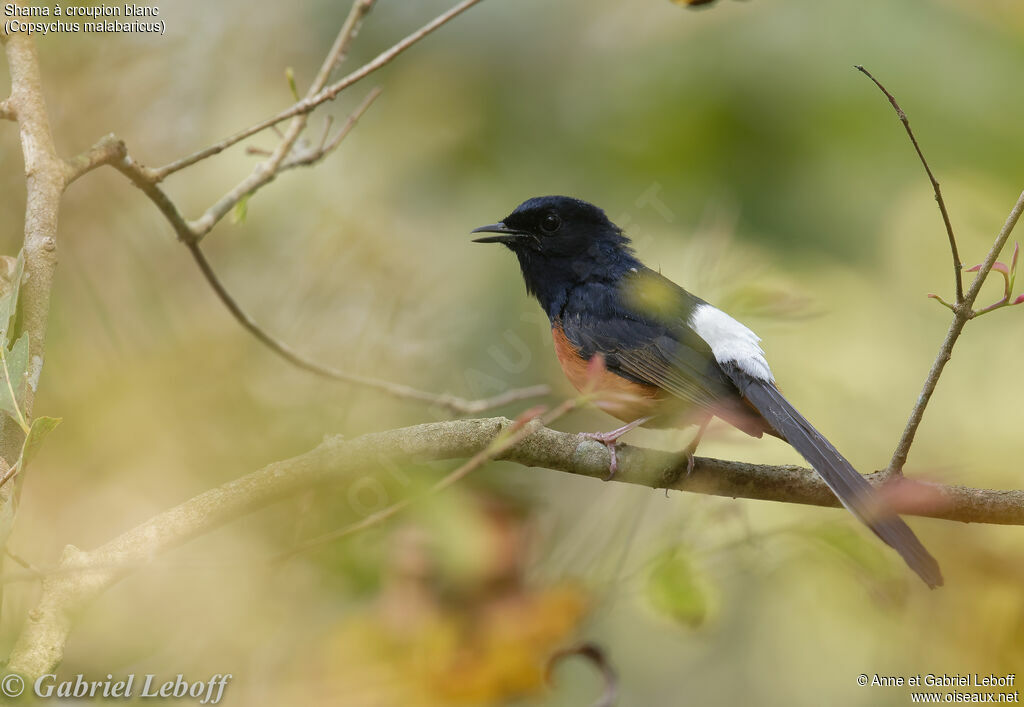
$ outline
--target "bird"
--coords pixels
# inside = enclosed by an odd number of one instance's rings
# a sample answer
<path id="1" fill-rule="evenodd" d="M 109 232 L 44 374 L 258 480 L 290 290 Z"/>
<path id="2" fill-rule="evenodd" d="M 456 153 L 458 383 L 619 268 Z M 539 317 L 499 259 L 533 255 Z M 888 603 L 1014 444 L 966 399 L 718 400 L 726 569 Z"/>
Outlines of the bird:
<path id="1" fill-rule="evenodd" d="M 472 229 L 476 243 L 502 243 L 517 256 L 528 294 L 536 298 L 549 318 L 556 356 L 566 377 L 577 390 L 595 394 L 596 406 L 627 424 L 609 432 L 585 434 L 609 447 L 611 479 L 617 470 L 616 448 L 620 437 L 636 427 L 661 428 L 698 427 L 697 435 L 686 451 L 690 470 L 696 443 L 712 418 L 717 417 L 753 437 L 774 436 L 788 443 L 809 463 L 844 506 L 904 559 L 908 566 L 932 589 L 944 584 L 939 565 L 910 528 L 897 514 L 884 511 L 874 488 L 828 440 L 787 400 L 778 387 L 757 335 L 744 324 L 646 266 L 636 257 L 629 238 L 595 205 L 569 196 L 543 196 L 526 200 L 499 222 Z"/>

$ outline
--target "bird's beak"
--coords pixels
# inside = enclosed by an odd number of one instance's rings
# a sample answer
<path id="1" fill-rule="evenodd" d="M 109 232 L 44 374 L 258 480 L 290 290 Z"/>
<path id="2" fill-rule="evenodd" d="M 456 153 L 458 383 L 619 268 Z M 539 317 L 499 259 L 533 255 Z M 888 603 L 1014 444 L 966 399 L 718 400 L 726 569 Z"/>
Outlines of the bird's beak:
<path id="1" fill-rule="evenodd" d="M 483 237 L 474 239 L 473 242 L 482 243 L 502 243 L 506 245 L 519 242 L 532 236 L 528 233 L 509 228 L 502 222 L 479 227 L 472 230 L 471 233 L 493 233 L 497 235 Z"/>

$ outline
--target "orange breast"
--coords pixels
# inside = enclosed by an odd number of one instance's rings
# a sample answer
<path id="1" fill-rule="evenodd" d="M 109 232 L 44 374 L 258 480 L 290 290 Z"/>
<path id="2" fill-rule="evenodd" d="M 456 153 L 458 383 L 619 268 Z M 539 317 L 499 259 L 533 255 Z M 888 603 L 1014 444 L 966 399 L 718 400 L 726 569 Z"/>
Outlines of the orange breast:
<path id="1" fill-rule="evenodd" d="M 656 386 L 638 383 L 618 375 L 601 366 L 591 366 L 589 360 L 584 358 L 576 347 L 568 340 L 560 326 L 556 324 L 552 329 L 555 351 L 564 374 L 579 392 L 599 394 L 595 404 L 603 410 L 625 422 L 631 422 L 642 417 L 656 414 L 659 404 L 665 401 L 667 395 Z"/>

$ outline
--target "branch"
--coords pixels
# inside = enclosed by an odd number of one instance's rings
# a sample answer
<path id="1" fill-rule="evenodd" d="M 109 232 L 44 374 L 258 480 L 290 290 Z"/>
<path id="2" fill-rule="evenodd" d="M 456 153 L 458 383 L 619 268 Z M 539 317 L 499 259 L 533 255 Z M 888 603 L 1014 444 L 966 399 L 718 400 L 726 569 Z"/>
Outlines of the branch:
<path id="1" fill-rule="evenodd" d="M 189 225 L 176 206 L 157 183 L 148 177 L 144 169 L 127 154 L 124 143 L 112 134 L 103 138 L 90 150 L 66 164 L 64 170 L 66 183 L 70 183 L 83 174 L 102 165 L 110 165 L 123 174 L 158 207 L 189 251 L 209 285 L 234 318 L 259 341 L 292 365 L 325 378 L 376 389 L 398 398 L 426 403 L 457 415 L 478 414 L 514 402 L 547 394 L 550 387 L 542 385 L 510 390 L 491 398 L 471 400 L 448 394 L 436 394 L 385 380 L 353 374 L 317 362 L 303 355 L 262 328 L 242 307 L 223 284 L 202 251 Z M 359 113 L 358 109 L 342 129 L 341 138 L 352 128 Z M 330 145 L 325 148 L 316 148 L 325 154 L 334 148 Z M 364 109 L 374 97 L 372 93 L 363 104 Z"/>
<path id="2" fill-rule="evenodd" d="M 938 354 L 929 371 L 923 388 L 913 409 L 887 469 L 887 473 L 897 475 L 901 474 L 920 423 L 945 366 L 951 358 L 953 348 L 967 323 L 976 316 L 973 306 L 989 273 L 1024 210 L 1024 193 L 1023 191 L 1007 218 L 984 262 L 971 284 L 961 303 L 953 307 L 953 319 Z"/>
<path id="3" fill-rule="evenodd" d="M 888 476 L 901 476 L 918 428 L 946 364 L 951 358 L 953 348 L 967 322 L 979 314 L 973 310 L 973 306 L 987 277 L 1021 214 L 1024 203 L 1024 192 L 1013 208 L 986 259 L 981 266 L 966 295 L 963 291 L 962 276 L 963 267 L 959 254 L 954 233 L 939 183 L 935 177 L 911 128 L 907 117 L 894 96 L 863 66 L 857 64 L 856 69 L 868 77 L 886 97 L 896 112 L 931 182 L 948 237 L 954 266 L 956 297 L 954 304 L 949 304 L 937 295 L 930 295 L 953 312 L 953 318 L 938 354 L 929 371 L 924 385 L 886 470 Z"/>
<path id="4" fill-rule="evenodd" d="M 447 394 L 435 394 L 385 380 L 352 374 L 317 362 L 301 354 L 265 330 L 245 311 L 220 280 L 199 246 L 199 241 L 240 201 L 272 181 L 281 171 L 316 164 L 336 149 L 381 92 L 375 87 L 352 113 L 337 134 L 329 140 L 327 131 L 317 146 L 295 153 L 293 149 L 298 138 L 305 128 L 308 111 L 297 113 L 281 143 L 249 176 L 212 206 L 197 220 L 189 222 L 159 184 L 164 177 L 221 150 L 198 157 L 199 153 L 160 170 L 149 170 L 129 156 L 125 143 L 113 135 L 107 135 L 84 153 L 68 161 L 63 168 L 65 186 L 91 171 L 105 165 L 112 166 L 123 174 L 153 202 L 169 222 L 179 240 L 185 244 L 210 287 L 236 320 L 259 341 L 293 365 L 323 377 L 379 390 L 396 397 L 427 403 L 457 415 L 478 414 L 509 403 L 546 394 L 550 388 L 541 385 L 510 390 L 488 399 L 470 400 Z M 304 100 L 308 102 L 320 96 L 333 68 L 345 54 L 362 20 L 372 7 L 375 0 L 356 0 L 331 49 L 328 53 Z M 352 75 L 365 75 L 389 62 L 404 50 L 479 1 L 471 0 L 457 6 L 379 56 L 372 62 L 332 87 L 338 91 L 354 82 Z"/>
<path id="5" fill-rule="evenodd" d="M 1 103 L 5 116 L 17 117 L 26 182 L 26 199 L 23 249 L 24 259 L 24 275 L 19 287 L 17 325 L 9 334 L 12 341 L 26 334 L 29 338 L 29 358 L 35 371 L 42 371 L 51 292 L 57 261 L 57 232 L 59 207 L 64 185 L 64 164 L 57 155 L 46 107 L 36 47 L 30 36 L 22 33 L 8 35 L 0 29 L 0 42 L 4 46 L 11 79 L 11 95 Z M 24 438 L 22 428 L 5 415 L 0 423 L 0 458 L 12 466 L 20 454 Z M 0 548 L 5 547 L 14 520 L 19 483 L 17 478 L 0 489 Z M 31 418 L 38 378 L 26 388 L 20 407 L 24 417 Z"/>
<path id="6" fill-rule="evenodd" d="M 327 140 L 329 133 L 325 131 L 323 138 L 318 146 L 294 155 L 280 165 L 279 172 L 298 167 L 313 166 L 336 149 L 354 127 L 365 112 L 380 94 L 382 90 L 378 87 L 372 90 L 358 107 L 350 114 L 345 123 L 333 139 Z"/>
<path id="7" fill-rule="evenodd" d="M 314 95 L 299 101 L 289 108 L 271 117 L 242 130 L 210 146 L 183 158 L 159 168 L 146 171 L 157 183 L 172 174 L 207 158 L 217 154 L 245 139 L 290 118 L 310 112 L 320 105 L 333 99 L 345 89 L 391 62 L 404 51 L 482 0 L 463 0 L 463 1 L 380 54 L 374 59 L 348 75 Z"/>
<path id="8" fill-rule="evenodd" d="M 548 394 L 549 386 L 539 385 L 510 390 L 488 399 L 470 400 L 447 394 L 435 394 L 381 379 L 353 374 L 316 362 L 299 353 L 284 342 L 268 333 L 254 321 L 227 290 L 214 271 L 198 243 L 188 241 L 186 245 L 210 286 L 235 319 L 258 340 L 294 366 L 326 378 L 376 389 L 398 398 L 418 401 L 444 409 L 454 414 L 475 414 L 516 401 Z"/>
<path id="9" fill-rule="evenodd" d="M 485 451 L 516 423 L 503 417 L 431 423 L 366 435 L 347 441 L 335 436 L 303 455 L 274 464 L 199 495 L 147 521 L 88 553 L 68 545 L 57 571 L 46 574 L 38 604 L 29 616 L 6 669 L 28 676 L 43 675 L 59 663 L 75 616 L 101 593 L 133 570 L 146 565 L 155 557 L 238 518 L 325 481 L 354 482 L 368 470 L 388 468 L 401 463 L 471 458 Z M 840 504 L 815 471 L 795 466 L 767 466 L 697 457 L 691 474 L 686 475 L 678 454 L 627 446 L 620 449 L 617 482 L 722 496 L 835 507 Z M 941 501 L 924 507 L 906 495 L 893 496 L 892 510 L 964 522 L 1024 525 L 1024 490 L 992 490 L 930 484 L 900 480 L 898 484 L 927 490 L 929 497 Z M 599 479 L 606 475 L 610 458 L 605 445 L 531 423 L 530 434 L 497 456 L 526 467 L 541 467 Z M 867 477 L 875 484 L 882 483 L 882 474 Z"/>
<path id="10" fill-rule="evenodd" d="M 205 236 L 218 222 L 242 200 L 275 179 L 307 125 L 309 112 L 296 115 L 292 120 L 282 140 L 266 161 L 259 164 L 250 175 L 213 205 L 198 219 L 190 223 L 193 239 L 198 240 Z M 307 93 L 306 100 L 314 98 L 324 87 L 334 67 L 347 52 L 352 39 L 362 20 L 372 7 L 375 0 L 356 0 L 353 5 L 337 37 Z M 380 92 L 375 89 L 357 109 L 349 120 L 349 130 Z M 343 135 L 336 141 L 340 144 Z"/>
<path id="11" fill-rule="evenodd" d="M 963 265 L 960 258 L 954 233 L 939 183 L 932 172 L 911 128 L 907 116 L 897 102 L 894 96 L 863 66 L 857 64 L 856 69 L 868 77 L 885 95 L 896 112 L 923 166 L 932 185 L 937 203 L 945 226 L 950 246 L 953 262 L 955 283 L 956 303 L 961 304 L 964 299 L 962 276 Z"/>

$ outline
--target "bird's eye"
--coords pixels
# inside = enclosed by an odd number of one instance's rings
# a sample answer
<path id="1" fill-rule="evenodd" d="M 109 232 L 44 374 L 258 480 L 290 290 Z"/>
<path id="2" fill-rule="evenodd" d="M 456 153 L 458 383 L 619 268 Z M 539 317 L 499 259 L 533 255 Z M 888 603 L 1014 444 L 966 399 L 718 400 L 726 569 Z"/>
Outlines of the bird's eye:
<path id="1" fill-rule="evenodd" d="M 551 234 L 555 233 L 561 225 L 561 220 L 557 214 L 553 213 L 548 213 L 542 218 L 540 225 L 541 229 L 546 233 Z"/>

